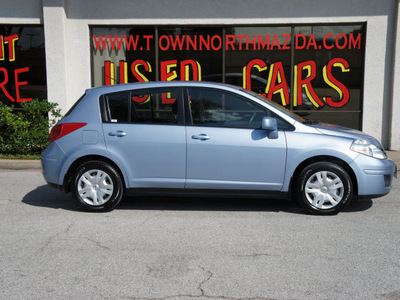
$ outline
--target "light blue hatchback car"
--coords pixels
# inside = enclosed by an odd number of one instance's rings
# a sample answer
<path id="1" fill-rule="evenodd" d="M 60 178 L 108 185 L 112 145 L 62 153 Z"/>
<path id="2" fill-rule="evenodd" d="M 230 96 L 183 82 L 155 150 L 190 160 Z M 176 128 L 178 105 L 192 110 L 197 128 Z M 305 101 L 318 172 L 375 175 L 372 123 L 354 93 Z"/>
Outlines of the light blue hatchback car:
<path id="1" fill-rule="evenodd" d="M 358 131 L 337 126 L 307 121 L 273 102 L 244 89 L 228 85 L 199 82 L 153 82 L 111 86 L 89 89 L 51 131 L 51 143 L 42 156 L 43 175 L 48 183 L 72 194 L 75 200 L 85 209 L 91 211 L 109 211 L 115 208 L 124 195 L 153 194 L 160 195 L 227 196 L 238 197 L 295 198 L 309 212 L 317 214 L 335 214 L 344 209 L 354 196 L 374 198 L 387 194 L 391 189 L 393 177 L 397 175 L 397 167 L 386 155 L 379 142 L 374 138 Z"/>

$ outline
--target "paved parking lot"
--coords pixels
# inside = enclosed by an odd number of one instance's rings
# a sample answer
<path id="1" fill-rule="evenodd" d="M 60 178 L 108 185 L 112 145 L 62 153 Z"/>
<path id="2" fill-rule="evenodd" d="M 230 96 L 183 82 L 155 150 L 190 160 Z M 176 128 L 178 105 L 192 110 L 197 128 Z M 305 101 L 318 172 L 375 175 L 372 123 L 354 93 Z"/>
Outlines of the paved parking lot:
<path id="1" fill-rule="evenodd" d="M 290 202 L 269 200 L 190 198 L 127 198 L 113 212 L 98 214 L 80 212 L 71 201 L 71 197 L 45 185 L 41 173 L 36 170 L 0 170 L 0 299 L 280 299 L 400 299 L 400 182 L 396 180 L 391 194 L 379 199 L 358 201 L 337 216 L 322 217 L 309 215 Z"/>

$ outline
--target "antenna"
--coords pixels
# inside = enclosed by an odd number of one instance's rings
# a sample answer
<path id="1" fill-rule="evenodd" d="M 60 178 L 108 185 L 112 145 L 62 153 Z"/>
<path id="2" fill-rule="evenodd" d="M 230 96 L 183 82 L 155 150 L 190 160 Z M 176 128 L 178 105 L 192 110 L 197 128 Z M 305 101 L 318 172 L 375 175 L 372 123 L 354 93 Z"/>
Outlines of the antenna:
<path id="1" fill-rule="evenodd" d="M 118 84 L 123 84 L 118 80 L 117 80 L 114 78 L 106 74 L 103 75 L 106 77 L 107 77 L 112 80 Z"/>

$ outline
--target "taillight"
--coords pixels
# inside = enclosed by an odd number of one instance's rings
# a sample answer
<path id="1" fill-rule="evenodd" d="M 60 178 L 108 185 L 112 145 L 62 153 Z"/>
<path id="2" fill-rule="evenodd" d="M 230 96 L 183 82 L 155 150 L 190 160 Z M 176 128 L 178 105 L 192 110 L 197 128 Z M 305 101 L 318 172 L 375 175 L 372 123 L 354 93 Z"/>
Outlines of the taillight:
<path id="1" fill-rule="evenodd" d="M 58 124 L 53 127 L 50 133 L 50 142 L 53 142 L 58 139 L 86 125 L 88 123 L 64 123 L 62 124 Z"/>

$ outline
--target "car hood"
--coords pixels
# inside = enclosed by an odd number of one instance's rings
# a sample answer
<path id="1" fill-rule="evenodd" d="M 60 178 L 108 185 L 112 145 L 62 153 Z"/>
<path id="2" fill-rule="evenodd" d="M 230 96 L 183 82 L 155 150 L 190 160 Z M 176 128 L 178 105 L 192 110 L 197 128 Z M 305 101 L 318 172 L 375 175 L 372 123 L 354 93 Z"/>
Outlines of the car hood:
<path id="1" fill-rule="evenodd" d="M 323 134 L 328 135 L 345 137 L 353 139 L 360 139 L 367 140 L 373 144 L 381 147 L 380 143 L 374 138 L 371 136 L 361 131 L 341 126 L 332 124 L 324 123 L 316 123 L 318 124 L 308 125 L 314 128 Z"/>

